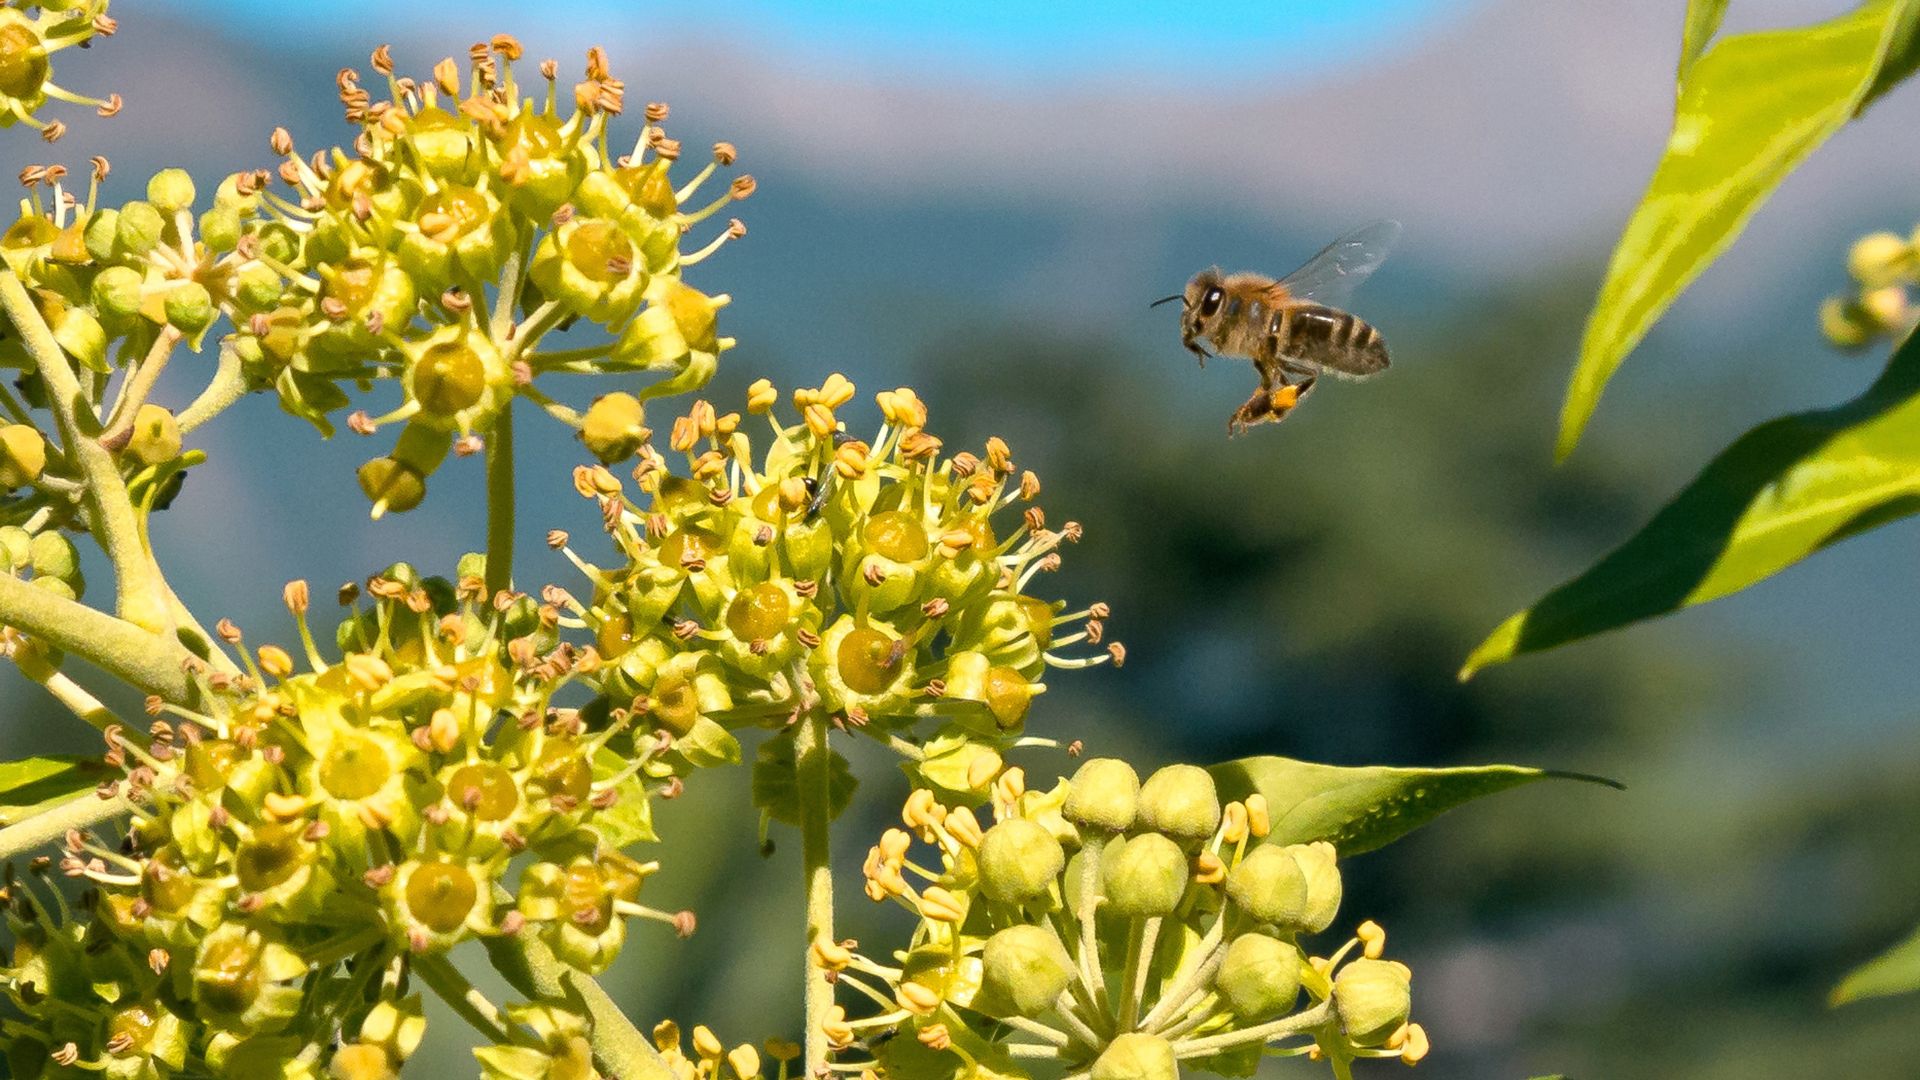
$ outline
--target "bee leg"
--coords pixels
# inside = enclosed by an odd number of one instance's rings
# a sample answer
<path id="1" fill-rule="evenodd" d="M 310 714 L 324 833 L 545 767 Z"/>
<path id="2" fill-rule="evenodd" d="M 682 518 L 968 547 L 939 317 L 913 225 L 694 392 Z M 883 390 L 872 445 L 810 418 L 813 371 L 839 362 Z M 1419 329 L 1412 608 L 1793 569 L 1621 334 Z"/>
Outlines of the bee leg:
<path id="1" fill-rule="evenodd" d="M 1228 422 L 1229 438 L 1244 433 L 1248 427 L 1279 418 L 1274 414 L 1273 397 L 1276 392 L 1263 387 L 1256 390 L 1247 401 L 1234 412 Z"/>

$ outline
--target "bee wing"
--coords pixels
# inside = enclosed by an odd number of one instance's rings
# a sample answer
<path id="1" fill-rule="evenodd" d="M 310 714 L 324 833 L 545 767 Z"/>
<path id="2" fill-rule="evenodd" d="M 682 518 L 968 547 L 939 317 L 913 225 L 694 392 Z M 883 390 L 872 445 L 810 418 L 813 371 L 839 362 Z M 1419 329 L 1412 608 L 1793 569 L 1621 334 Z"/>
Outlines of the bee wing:
<path id="1" fill-rule="evenodd" d="M 1337 239 L 1280 282 L 1292 297 L 1336 308 L 1344 307 L 1355 289 L 1379 267 L 1400 235 L 1402 227 L 1398 221 L 1387 219 L 1364 225 Z"/>

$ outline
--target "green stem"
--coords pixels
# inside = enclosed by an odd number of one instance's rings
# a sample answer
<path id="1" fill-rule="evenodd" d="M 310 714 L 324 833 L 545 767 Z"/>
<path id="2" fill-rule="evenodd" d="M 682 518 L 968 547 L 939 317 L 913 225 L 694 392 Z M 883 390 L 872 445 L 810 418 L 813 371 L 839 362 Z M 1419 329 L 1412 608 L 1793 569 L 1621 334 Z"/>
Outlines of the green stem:
<path id="1" fill-rule="evenodd" d="M 0 307 L 16 329 L 43 382 L 68 456 L 80 470 L 86 485 L 85 499 L 92 533 L 114 564 L 120 617 L 144 629 L 162 633 L 172 630 L 172 617 L 160 587 L 159 570 L 139 538 L 138 519 L 114 457 L 99 441 L 100 424 L 64 352 L 37 311 L 23 283 L 12 271 L 0 271 Z"/>
<path id="2" fill-rule="evenodd" d="M 561 1001 L 577 993 L 591 1020 L 589 1040 L 600 1071 L 619 1080 L 675 1080 L 674 1075 L 649 1040 L 632 1022 L 596 981 L 564 965 L 531 931 L 512 937 L 489 937 L 482 940 L 492 963 L 517 991 L 531 998 Z"/>
<path id="3" fill-rule="evenodd" d="M 822 710 L 815 708 L 802 715 L 795 733 L 796 775 L 801 814 L 802 844 L 806 899 L 806 942 L 833 941 L 833 896 L 830 857 L 830 802 L 831 752 L 828 744 L 829 720 Z M 805 997 L 805 1077 L 818 1076 L 828 1065 L 828 1047 L 823 1025 L 833 1003 L 833 985 L 826 970 L 809 961 L 806 966 Z"/>
<path id="4" fill-rule="evenodd" d="M 53 697 L 77 716 L 102 732 L 119 722 L 119 718 L 92 694 L 56 668 L 45 654 L 38 648 L 16 650 L 14 657 L 16 665 L 25 676 L 43 686 Z"/>
<path id="5" fill-rule="evenodd" d="M 1205 1056 L 1251 1044 L 1267 1042 L 1272 1039 L 1302 1033 L 1317 1027 L 1326 1021 L 1331 1013 L 1331 1003 L 1323 1003 L 1289 1017 L 1252 1027 L 1197 1039 L 1183 1040 L 1173 1043 L 1176 1057 L 1182 1059 Z"/>
<path id="6" fill-rule="evenodd" d="M 194 685 L 182 665 L 192 656 L 177 643 L 124 621 L 9 576 L 0 575 L 0 622 L 83 659 L 145 693 L 155 694 L 172 703 L 191 705 L 196 697 Z"/>
<path id="7" fill-rule="evenodd" d="M 123 385 L 119 397 L 109 411 L 106 429 L 100 441 L 108 447 L 123 447 L 131 437 L 138 411 L 144 405 L 182 336 L 179 331 L 169 326 L 159 332 L 147 354 L 130 373 Z"/>
<path id="8" fill-rule="evenodd" d="M 427 954 L 413 957 L 410 962 L 411 970 L 455 1012 L 482 1034 L 496 1044 L 505 1044 L 511 1040 L 512 1028 L 500 1013 L 444 956 Z"/>
<path id="9" fill-rule="evenodd" d="M 70 830 L 87 830 L 128 812 L 132 807 L 122 795 L 102 800 L 96 792 L 89 790 L 15 824 L 0 829 L 0 863 L 62 840 Z"/>
<path id="10" fill-rule="evenodd" d="M 194 430 L 239 400 L 247 391 L 246 379 L 239 354 L 230 344 L 223 344 L 219 351 L 216 373 L 195 400 L 177 416 L 177 422 L 183 434 Z"/>
<path id="11" fill-rule="evenodd" d="M 487 490 L 487 550 L 485 580 L 489 596 L 511 588 L 515 506 L 513 452 L 512 401 L 502 411 L 487 441 L 485 455 Z"/>

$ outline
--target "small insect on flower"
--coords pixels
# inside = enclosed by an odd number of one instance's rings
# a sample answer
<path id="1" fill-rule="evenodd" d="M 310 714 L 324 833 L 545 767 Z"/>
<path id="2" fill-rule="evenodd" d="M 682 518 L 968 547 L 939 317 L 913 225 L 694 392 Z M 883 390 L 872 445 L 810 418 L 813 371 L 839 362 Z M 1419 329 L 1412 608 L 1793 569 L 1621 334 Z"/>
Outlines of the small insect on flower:
<path id="1" fill-rule="evenodd" d="M 1228 420 L 1229 435 L 1239 434 L 1252 425 L 1283 420 L 1313 388 L 1321 373 L 1362 380 L 1388 368 L 1389 359 L 1382 334 L 1371 324 L 1343 310 L 1353 291 L 1381 265 L 1402 230 L 1398 221 L 1381 220 L 1356 229 L 1330 244 L 1296 271 L 1278 280 L 1251 271 L 1224 275 L 1216 266 L 1194 275 L 1182 293 L 1156 300 L 1152 306 L 1182 300 L 1181 343 L 1203 362 L 1211 355 L 1250 359 L 1260 376 L 1260 387 Z"/>

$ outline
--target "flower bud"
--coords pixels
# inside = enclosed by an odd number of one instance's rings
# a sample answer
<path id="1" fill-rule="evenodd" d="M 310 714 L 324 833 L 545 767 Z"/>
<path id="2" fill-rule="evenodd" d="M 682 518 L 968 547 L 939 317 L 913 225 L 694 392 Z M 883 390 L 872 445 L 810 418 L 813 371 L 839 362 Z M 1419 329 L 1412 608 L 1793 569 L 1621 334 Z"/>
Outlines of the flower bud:
<path id="1" fill-rule="evenodd" d="M 199 235 L 209 250 L 219 253 L 224 253 L 234 250 L 242 234 L 242 222 L 238 212 L 227 208 L 217 207 L 202 214 L 199 219 Z"/>
<path id="2" fill-rule="evenodd" d="M 83 239 L 88 255 L 94 262 L 102 263 L 111 259 L 115 254 L 119 217 L 119 212 L 111 208 L 103 208 L 96 211 L 88 218 L 83 234 Z"/>
<path id="3" fill-rule="evenodd" d="M 131 436 L 124 452 L 145 465 L 155 465 L 174 460 L 180 454 L 182 447 L 182 436 L 176 419 L 170 411 L 154 403 L 144 403 L 136 413 Z"/>
<path id="4" fill-rule="evenodd" d="M 116 221 L 115 244 L 120 252 L 136 256 L 146 256 L 162 241 L 166 223 L 160 212 L 148 202 L 134 201 L 126 204 L 119 210 Z"/>
<path id="5" fill-rule="evenodd" d="M 1116 1036 L 1095 1061 L 1091 1070 L 1091 1080 L 1177 1080 L 1180 1074 L 1171 1044 L 1160 1036 L 1139 1032 L 1130 1032 Z"/>
<path id="6" fill-rule="evenodd" d="M 184 281 L 168 290 L 164 296 L 164 311 L 167 322 L 187 336 L 197 335 L 211 324 L 218 313 L 211 296 L 204 286 L 194 281 Z"/>
<path id="7" fill-rule="evenodd" d="M 979 855 L 982 888 L 991 899 L 1012 904 L 1032 902 L 1046 897 L 1065 865 L 1065 855 L 1059 841 L 1039 824 L 1019 818 L 1010 818 L 995 825 L 984 834 Z"/>
<path id="8" fill-rule="evenodd" d="M 404 513 L 418 506 L 425 496 L 425 478 L 417 471 L 394 458 L 380 457 L 371 460 L 362 465 L 357 472 L 358 481 L 365 495 L 374 502 L 377 514 L 387 511 Z"/>
<path id="9" fill-rule="evenodd" d="M 612 464 L 630 458 L 652 434 L 645 426 L 644 406 L 634 395 L 623 392 L 613 392 L 596 399 L 587 411 L 583 419 L 580 436 L 587 449 L 604 463 Z"/>
<path id="10" fill-rule="evenodd" d="M 124 327 L 139 314 L 141 307 L 142 276 L 137 270 L 123 266 L 110 266 L 101 270 L 95 277 L 90 288 L 91 300 L 100 318 L 107 324 Z"/>
<path id="11" fill-rule="evenodd" d="M 1302 928 L 1310 933 L 1319 933 L 1331 925 L 1337 914 L 1343 895 L 1342 879 L 1336 864 L 1337 853 L 1334 845 L 1325 841 L 1292 845 L 1284 849 L 1299 866 L 1306 884 L 1306 902 L 1302 917 Z"/>
<path id="12" fill-rule="evenodd" d="M 1285 927 L 1298 927 L 1304 923 L 1308 899 L 1307 882 L 1300 865 L 1287 850 L 1275 845 L 1261 845 L 1248 852 L 1227 876 L 1226 895 L 1245 912 L 1259 921 Z"/>
<path id="13" fill-rule="evenodd" d="M 190 176 L 183 169 L 171 168 L 156 173 L 149 181 L 147 187 L 147 199 L 161 214 L 170 215 L 191 205 L 195 197 L 195 186 Z"/>
<path id="14" fill-rule="evenodd" d="M 1171 765 L 1154 772 L 1140 788 L 1138 803 L 1139 826 L 1180 839 L 1202 839 L 1210 836 L 1219 827 L 1222 811 L 1212 777 L 1201 767 L 1190 765 Z"/>
<path id="15" fill-rule="evenodd" d="M 1083 763 L 1073 776 L 1063 810 L 1064 817 L 1075 824 L 1111 832 L 1123 831 L 1131 826 L 1136 815 L 1140 783 L 1136 772 L 1128 763 L 1117 759 L 1093 758 Z"/>
<path id="16" fill-rule="evenodd" d="M 1243 1021 L 1259 1022 L 1285 1014 L 1291 1010 L 1299 994 L 1301 953 L 1294 945 L 1260 933 L 1246 933 L 1235 938 L 1228 947 L 1215 979 L 1215 987 L 1228 1007 Z"/>
<path id="17" fill-rule="evenodd" d="M 29 547 L 29 562 L 36 577 L 63 580 L 70 580 L 79 574 L 78 553 L 74 545 L 61 533 L 52 530 L 32 535 Z"/>
<path id="18" fill-rule="evenodd" d="M 32 425 L 10 424 L 0 428 L 0 487 L 10 490 L 31 484 L 40 478 L 46 464 L 47 448 L 44 436 Z"/>
<path id="19" fill-rule="evenodd" d="M 15 525 L 0 526 L 0 570 L 10 573 L 14 573 L 30 565 L 32 536 L 22 527 Z"/>
<path id="20" fill-rule="evenodd" d="M 1176 843 L 1159 833 L 1145 833 L 1126 840 L 1117 853 L 1103 860 L 1104 892 L 1114 913 L 1126 917 L 1163 917 L 1173 912 L 1184 894 L 1188 879 L 1187 858 Z"/>
<path id="21" fill-rule="evenodd" d="M 1050 1009 L 1068 984 L 1071 971 L 1070 960 L 1059 938 L 1049 930 L 1035 925 L 1015 925 L 999 931 L 987 940 L 983 952 L 982 992 L 989 1007 L 1029 1018 L 1038 1017 Z"/>
<path id="22" fill-rule="evenodd" d="M 1877 288 L 1891 283 L 1911 274 L 1915 267 L 1914 250 L 1904 238 L 1895 233 L 1882 231 L 1863 236 L 1852 245 L 1847 258 L 1848 270 L 1851 276 L 1868 288 Z"/>
<path id="23" fill-rule="evenodd" d="M 1386 960 L 1358 959 L 1339 969 L 1333 982 L 1333 1003 L 1342 1028 L 1353 1043 L 1360 1046 L 1380 1046 L 1406 1023 L 1410 1008 L 1410 971 L 1402 964 Z"/>

